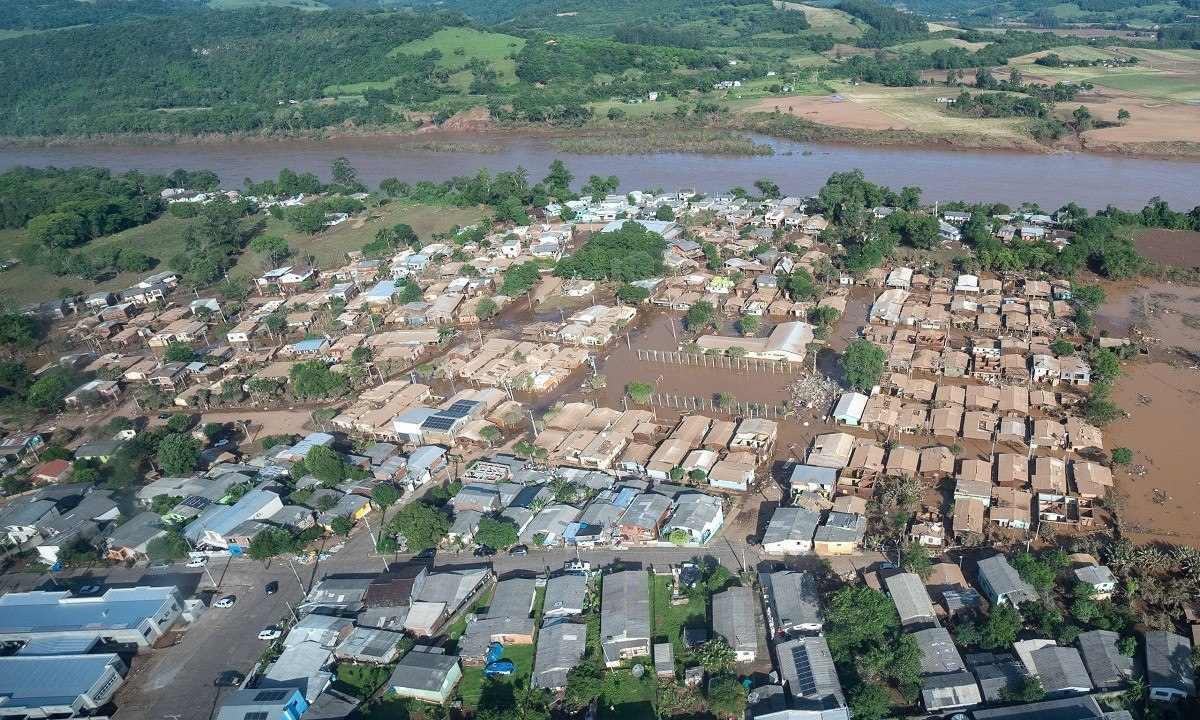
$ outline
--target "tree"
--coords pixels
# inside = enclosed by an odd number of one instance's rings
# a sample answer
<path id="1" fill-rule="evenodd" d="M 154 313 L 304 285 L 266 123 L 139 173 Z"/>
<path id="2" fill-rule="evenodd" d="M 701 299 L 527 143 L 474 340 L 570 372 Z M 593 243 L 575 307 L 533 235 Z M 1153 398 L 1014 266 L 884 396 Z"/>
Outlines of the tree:
<path id="1" fill-rule="evenodd" d="M 311 235 L 322 231 L 325 227 L 326 213 L 324 205 L 317 203 L 292 208 L 287 215 L 288 221 L 295 230 Z"/>
<path id="2" fill-rule="evenodd" d="M 1046 692 L 1040 679 L 1036 677 L 1023 676 L 1017 688 L 1014 691 L 1002 690 L 1001 694 L 1001 698 L 1006 701 L 1012 702 L 1029 703 L 1038 702 L 1045 699 Z"/>
<path id="3" fill-rule="evenodd" d="M 171 342 L 168 345 L 163 357 L 165 362 L 193 362 L 196 358 L 195 351 L 189 346 L 183 343 L 177 342 Z"/>
<path id="4" fill-rule="evenodd" d="M 1117 115 L 1117 121 L 1123 124 L 1127 122 L 1131 119 L 1131 115 L 1129 111 L 1124 108 L 1119 108 Z"/>
<path id="5" fill-rule="evenodd" d="M 317 445 L 311 448 L 304 459 L 304 469 L 315 477 L 326 487 L 333 487 L 347 478 L 347 466 L 340 454 L 326 446 Z"/>
<path id="6" fill-rule="evenodd" d="M 258 532 L 251 540 L 247 554 L 253 559 L 266 561 L 279 555 L 292 551 L 294 546 L 293 539 L 290 533 L 281 528 L 267 528 Z"/>
<path id="7" fill-rule="evenodd" d="M 865 339 L 859 339 L 850 343 L 842 355 L 840 362 L 846 381 L 850 387 L 864 391 L 869 391 L 874 385 L 878 383 L 884 371 L 886 360 L 886 355 L 883 349 Z"/>
<path id="8" fill-rule="evenodd" d="M 185 433 L 191 428 L 193 423 L 191 417 L 185 414 L 179 413 L 175 413 L 168 418 L 166 424 L 167 430 L 173 433 Z"/>
<path id="9" fill-rule="evenodd" d="M 372 499 L 381 509 L 381 515 L 380 524 L 382 525 L 386 519 L 386 515 L 388 508 L 400 499 L 401 493 L 395 486 L 385 482 L 376 485 L 372 490 Z"/>
<path id="10" fill-rule="evenodd" d="M 352 519 L 346 515 L 340 515 L 335 517 L 331 520 L 330 527 L 333 533 L 344 537 L 348 537 L 353 529 L 354 523 Z"/>
<path id="11" fill-rule="evenodd" d="M 334 160 L 331 167 L 331 174 L 333 182 L 353 192 L 357 192 L 364 188 L 358 178 L 357 171 L 346 157 L 342 156 Z"/>
<path id="12" fill-rule="evenodd" d="M 187 557 L 190 550 L 190 546 L 182 532 L 173 529 L 165 535 L 152 539 L 147 547 L 147 554 L 152 560 L 161 561 L 174 561 Z"/>
<path id="13" fill-rule="evenodd" d="M 625 391 L 636 404 L 645 405 L 650 403 L 655 388 L 652 384 L 643 382 L 631 382 L 626 385 Z"/>
<path id="14" fill-rule="evenodd" d="M 502 436 L 501 432 L 495 425 L 487 425 L 480 430 L 480 436 L 491 448 Z"/>
<path id="15" fill-rule="evenodd" d="M 273 267 L 293 253 L 284 237 L 262 235 L 250 240 L 249 249 L 259 255 Z"/>
<path id="16" fill-rule="evenodd" d="M 603 672 L 595 660 L 588 659 L 573 668 L 568 672 L 564 697 L 564 701 L 568 708 L 578 711 L 587 708 L 602 695 L 605 684 Z"/>
<path id="17" fill-rule="evenodd" d="M 712 679 L 708 686 L 706 694 L 709 708 L 720 717 L 735 717 L 740 718 L 745 713 L 747 702 L 747 692 L 745 687 L 731 674 L 726 673 Z"/>
<path id="18" fill-rule="evenodd" d="M 450 526 L 449 519 L 442 511 L 423 502 L 413 502 L 404 506 L 395 516 L 389 525 L 389 530 L 394 534 L 404 536 L 409 551 L 419 551 L 437 546 L 446 535 Z"/>
<path id="19" fill-rule="evenodd" d="M 655 219 L 662 221 L 675 221 L 675 214 L 670 206 L 664 204 L 658 206 L 655 211 Z"/>
<path id="20" fill-rule="evenodd" d="M 505 518 L 482 517 L 479 522 L 478 528 L 474 536 L 477 543 L 495 549 L 504 549 L 514 545 L 519 541 L 518 529 L 513 522 Z"/>
<path id="21" fill-rule="evenodd" d="M 34 242 L 47 247 L 66 248 L 74 247 L 84 242 L 86 238 L 85 222 L 83 217 L 74 212 L 50 212 L 30 218 L 26 226 L 26 232 L 30 239 Z"/>
<path id="22" fill-rule="evenodd" d="M 885 644 L 899 626 L 899 619 L 892 601 L 883 593 L 862 585 L 843 587 L 833 594 L 827 616 L 826 634 L 831 653 L 837 662 L 849 662 L 868 649 Z"/>
<path id="23" fill-rule="evenodd" d="M 698 301 L 691 306 L 684 317 L 684 323 L 688 330 L 697 330 L 706 328 L 712 325 L 715 320 L 715 311 L 711 303 L 704 301 Z"/>
<path id="24" fill-rule="evenodd" d="M 691 539 L 690 535 L 686 530 L 680 529 L 675 529 L 670 532 L 667 537 L 668 541 L 677 546 L 681 546 L 688 543 Z"/>
<path id="25" fill-rule="evenodd" d="M 904 551 L 904 555 L 902 565 L 906 571 L 914 573 L 918 575 L 923 579 L 927 578 L 931 572 L 932 564 L 929 554 L 926 548 L 915 540 L 910 542 Z"/>
<path id="26" fill-rule="evenodd" d="M 817 293 L 817 287 L 811 274 L 805 268 L 799 267 L 783 278 L 781 285 L 793 301 L 801 301 L 814 298 Z"/>
<path id="27" fill-rule="evenodd" d="M 1015 640 L 1022 627 L 1021 618 L 1017 610 L 1010 605 L 994 605 L 980 630 L 979 644 L 982 648 L 990 650 L 1010 647 Z"/>
<path id="28" fill-rule="evenodd" d="M 198 466 L 200 449 L 199 444 L 196 440 L 188 435 L 175 433 L 165 436 L 159 443 L 157 453 L 157 462 L 165 474 L 172 476 L 181 476 L 189 473 Z"/>
<path id="29" fill-rule="evenodd" d="M 485 297 L 478 300 L 476 304 L 476 316 L 481 320 L 489 320 L 497 314 L 498 310 L 498 304 L 491 298 Z"/>
<path id="30" fill-rule="evenodd" d="M 12 349 L 20 349 L 24 350 L 34 348 L 45 335 L 45 327 L 32 317 L 14 313 L 2 313 L 0 317 L 0 344 Z"/>
<path id="31" fill-rule="evenodd" d="M 890 715 L 891 704 L 889 695 L 886 689 L 876 684 L 859 684 L 851 690 L 849 700 L 851 715 L 855 720 L 882 720 Z"/>
<path id="32" fill-rule="evenodd" d="M 1074 121 L 1076 132 L 1082 132 L 1091 128 L 1092 124 L 1092 116 L 1089 110 L 1085 107 L 1081 105 L 1072 112 L 1072 117 Z"/>
<path id="33" fill-rule="evenodd" d="M 761 326 L 761 318 L 754 315 L 743 315 L 739 318 L 738 325 L 738 329 L 743 335 L 752 336 L 757 333 Z"/>
<path id="34" fill-rule="evenodd" d="M 26 402 L 31 407 L 44 410 L 57 410 L 61 408 L 65 397 L 76 385 L 76 380 L 71 373 L 64 368 L 56 368 L 44 374 L 36 381 L 31 384 L 26 395 Z"/>
<path id="35" fill-rule="evenodd" d="M 1051 343 L 1050 348 L 1053 354 L 1058 357 L 1067 357 L 1073 355 L 1075 351 L 1074 345 L 1069 341 L 1063 338 L 1057 338 Z"/>
<path id="36" fill-rule="evenodd" d="M 311 360 L 294 364 L 289 372 L 292 392 L 295 396 L 302 399 L 315 398 L 325 398 L 340 394 L 346 387 L 346 376 L 334 372 L 323 362 L 319 360 Z"/>
<path id="37" fill-rule="evenodd" d="M 1056 571 L 1043 558 L 1039 558 L 1028 552 L 1022 552 L 1014 556 L 1011 562 L 1013 568 L 1017 571 L 1021 578 L 1027 582 L 1037 590 L 1042 591 L 1050 589 L 1054 584 L 1056 577 Z"/>
<path id="38" fill-rule="evenodd" d="M 1117 447 L 1112 452 L 1112 462 L 1119 465 L 1129 465 L 1133 460 L 1133 454 L 1132 450 L 1126 447 Z"/>
<path id="39" fill-rule="evenodd" d="M 754 181 L 754 185 L 759 191 L 764 198 L 778 198 L 781 194 L 779 186 L 772 180 L 765 178 Z"/>
<path id="40" fill-rule="evenodd" d="M 1119 377 L 1121 370 L 1118 357 L 1110 348 L 1097 348 L 1090 353 L 1091 374 L 1093 382 L 1110 384 Z"/>
<path id="41" fill-rule="evenodd" d="M 629 284 L 623 284 L 616 289 L 616 297 L 624 303 L 635 304 L 639 304 L 650 297 L 650 292 L 645 288 Z"/>

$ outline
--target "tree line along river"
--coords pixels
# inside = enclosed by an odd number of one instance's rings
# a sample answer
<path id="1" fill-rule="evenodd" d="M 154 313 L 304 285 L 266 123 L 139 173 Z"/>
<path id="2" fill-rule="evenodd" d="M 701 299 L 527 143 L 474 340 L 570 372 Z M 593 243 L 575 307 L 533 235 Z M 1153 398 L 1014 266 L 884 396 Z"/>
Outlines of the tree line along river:
<path id="1" fill-rule="evenodd" d="M 214 170 L 226 186 L 241 187 L 244 178 L 259 180 L 276 175 L 281 168 L 314 172 L 327 178 L 332 160 L 345 155 L 369 186 L 391 176 L 410 182 L 473 174 L 482 166 L 495 171 L 526 167 L 532 179 L 540 179 L 553 158 L 563 159 L 577 177 L 617 175 L 622 189 L 663 188 L 670 190 L 687 187 L 704 192 L 719 192 L 737 186 L 750 188 L 758 178 L 772 178 L 789 194 L 812 194 L 831 173 L 860 167 L 870 180 L 891 186 L 918 185 L 927 201 L 961 200 L 1003 202 L 1014 206 L 1027 199 L 1051 210 L 1072 201 L 1096 211 L 1110 204 L 1127 209 L 1140 209 L 1151 196 L 1160 196 L 1179 209 L 1200 204 L 1200 162 L 1112 156 L 1084 153 L 1037 154 L 917 148 L 881 148 L 811 144 L 755 137 L 776 149 L 771 156 L 723 156 L 675 153 L 644 155 L 581 155 L 556 151 L 549 139 L 514 136 L 472 135 L 435 140 L 489 146 L 490 151 L 467 150 L 439 151 L 416 145 L 410 137 L 373 137 L 280 141 L 233 141 L 199 144 L 0 147 L 0 168 L 93 165 L 118 170 L 136 169 L 163 173 L 177 168 Z M 429 135 L 415 139 L 428 144 Z"/>

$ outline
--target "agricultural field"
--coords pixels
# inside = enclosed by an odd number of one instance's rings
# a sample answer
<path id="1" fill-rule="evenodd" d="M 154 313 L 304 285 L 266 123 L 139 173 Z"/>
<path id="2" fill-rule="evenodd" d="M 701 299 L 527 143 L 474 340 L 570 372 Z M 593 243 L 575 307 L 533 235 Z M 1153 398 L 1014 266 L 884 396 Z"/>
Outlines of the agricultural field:
<path id="1" fill-rule="evenodd" d="M 981 42 L 970 42 L 955 38 L 932 38 L 916 41 L 890 46 L 890 50 L 902 52 L 907 51 L 917 51 L 927 53 L 931 53 L 937 50 L 958 47 L 966 49 L 973 52 L 986 47 L 987 43 Z"/>
<path id="2" fill-rule="evenodd" d="M 853 38 L 861 35 L 869 28 L 866 24 L 842 11 L 831 8 L 826 8 L 790 2 L 777 2 L 776 6 L 791 10 L 798 10 L 803 12 L 810 25 L 810 32 L 814 34 L 829 34 L 836 38 Z"/>

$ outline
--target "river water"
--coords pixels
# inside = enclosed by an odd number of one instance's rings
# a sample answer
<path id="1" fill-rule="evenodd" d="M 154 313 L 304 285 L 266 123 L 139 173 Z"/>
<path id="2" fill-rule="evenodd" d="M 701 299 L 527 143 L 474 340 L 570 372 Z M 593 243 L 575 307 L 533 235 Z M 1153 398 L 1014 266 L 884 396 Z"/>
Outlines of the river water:
<path id="1" fill-rule="evenodd" d="M 1175 206 L 1187 208 L 1200 204 L 1200 162 L 1117 157 L 1085 153 L 1039 154 L 910 148 L 876 148 L 802 143 L 755 137 L 775 147 L 775 156 L 720 156 L 674 153 L 647 155 L 581 155 L 559 152 L 544 138 L 487 135 L 447 136 L 445 140 L 491 145 L 495 152 L 442 152 L 412 147 L 414 142 L 428 143 L 432 136 L 350 138 L 264 142 L 251 141 L 171 145 L 0 148 L 0 167 L 97 165 L 117 170 L 134 169 L 163 173 L 178 168 L 214 170 L 226 185 L 240 186 L 244 177 L 259 180 L 276 175 L 281 168 L 315 172 L 327 178 L 331 162 L 340 155 L 350 159 L 363 181 L 373 186 L 384 178 L 443 180 L 453 176 L 472 174 L 482 166 L 495 171 L 526 167 L 537 180 L 555 157 L 563 159 L 579 179 L 592 174 L 618 176 L 623 190 L 692 187 L 705 192 L 725 191 L 734 186 L 750 187 L 758 178 L 772 178 L 789 194 L 812 194 L 832 172 L 861 168 L 870 180 L 892 186 L 915 185 L 923 187 L 925 200 L 997 201 L 1015 205 L 1027 199 L 1053 209 L 1072 200 L 1095 210 L 1110 204 L 1129 209 L 1139 209 L 1151 196 L 1159 195 Z"/>

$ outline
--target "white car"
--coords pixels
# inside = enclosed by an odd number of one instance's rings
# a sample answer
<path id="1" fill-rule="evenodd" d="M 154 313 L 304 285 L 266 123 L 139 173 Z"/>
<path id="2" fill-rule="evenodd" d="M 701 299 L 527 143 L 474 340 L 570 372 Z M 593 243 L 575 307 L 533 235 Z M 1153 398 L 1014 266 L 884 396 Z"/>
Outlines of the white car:
<path id="1" fill-rule="evenodd" d="M 186 567 L 191 568 L 201 568 L 206 566 L 207 562 L 207 558 L 202 557 L 198 557 L 190 560 L 186 563 Z"/>
<path id="2" fill-rule="evenodd" d="M 236 596 L 232 595 L 228 595 L 221 598 L 213 604 L 215 608 L 232 608 L 236 601 Z"/>
<path id="3" fill-rule="evenodd" d="M 281 630 L 275 627 L 267 627 L 258 633 L 258 639 L 264 641 L 272 641 L 278 639 L 282 634 Z"/>

